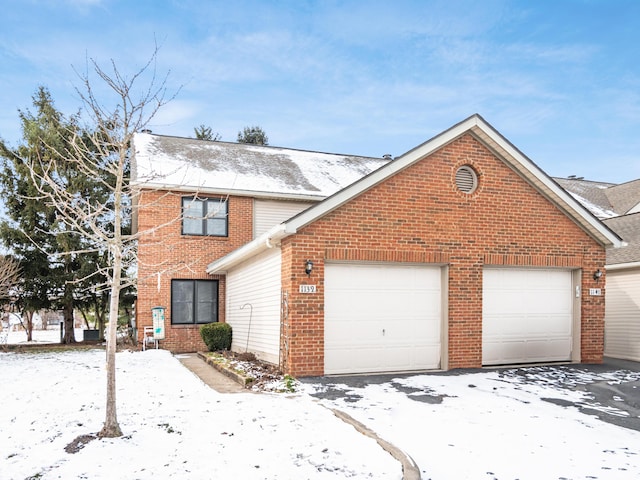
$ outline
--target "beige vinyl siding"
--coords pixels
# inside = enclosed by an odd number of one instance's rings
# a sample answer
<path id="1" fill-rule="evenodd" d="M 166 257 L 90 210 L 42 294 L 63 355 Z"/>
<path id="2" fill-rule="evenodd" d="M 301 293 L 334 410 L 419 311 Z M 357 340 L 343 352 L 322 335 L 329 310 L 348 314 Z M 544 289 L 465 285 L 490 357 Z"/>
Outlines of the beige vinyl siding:
<path id="1" fill-rule="evenodd" d="M 254 353 L 260 359 L 277 364 L 279 359 L 280 310 L 280 300 L 281 284 L 280 280 L 281 254 L 280 249 L 274 248 L 246 261 L 227 273 L 226 292 L 226 320 L 233 327 L 232 342 L 232 350 L 238 352 L 248 351 Z"/>
<path id="2" fill-rule="evenodd" d="M 626 270 L 613 270 L 607 272 L 606 283 L 605 343 L 605 355 L 616 358 L 640 361 L 640 268 Z"/>
<path id="3" fill-rule="evenodd" d="M 273 227 L 289 219 L 312 205 L 312 202 L 300 202 L 292 201 L 270 200 L 256 199 L 254 202 L 254 238 L 255 238 L 266 232 Z"/>

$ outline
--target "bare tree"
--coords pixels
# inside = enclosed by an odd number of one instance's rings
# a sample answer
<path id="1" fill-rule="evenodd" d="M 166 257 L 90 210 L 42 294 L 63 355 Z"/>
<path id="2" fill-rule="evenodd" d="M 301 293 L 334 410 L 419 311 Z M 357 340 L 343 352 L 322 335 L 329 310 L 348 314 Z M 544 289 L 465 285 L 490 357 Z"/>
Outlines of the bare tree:
<path id="1" fill-rule="evenodd" d="M 109 291 L 110 298 L 107 333 L 107 386 L 105 423 L 99 435 L 103 437 L 115 437 L 123 435 L 116 417 L 115 358 L 120 293 L 131 281 L 126 272 L 135 266 L 137 234 L 132 233 L 126 220 L 131 218 L 133 192 L 129 176 L 130 147 L 134 133 L 143 130 L 160 108 L 170 100 L 166 98 L 166 77 L 158 78 L 156 74 L 156 62 L 158 51 L 157 46 L 149 61 L 139 70 L 129 77 L 123 74 L 112 59 L 109 69 L 104 69 L 93 59 L 88 60 L 86 73 L 77 73 L 82 85 L 76 89 L 83 103 L 84 112 L 91 127 L 75 133 L 69 151 L 53 156 L 53 160 L 35 159 L 30 168 L 32 180 L 43 200 L 56 208 L 59 220 L 57 228 L 66 235 L 77 235 L 85 240 L 84 253 L 99 253 L 108 255 L 107 269 L 98 269 L 90 275 L 103 275 L 107 279 L 103 287 Z M 59 179 L 59 172 L 70 169 L 98 180 L 108 194 L 101 203 L 90 195 L 83 196 L 68 188 Z M 107 94 L 97 94 L 96 86 L 106 87 Z M 147 85 L 140 89 L 141 81 Z"/>

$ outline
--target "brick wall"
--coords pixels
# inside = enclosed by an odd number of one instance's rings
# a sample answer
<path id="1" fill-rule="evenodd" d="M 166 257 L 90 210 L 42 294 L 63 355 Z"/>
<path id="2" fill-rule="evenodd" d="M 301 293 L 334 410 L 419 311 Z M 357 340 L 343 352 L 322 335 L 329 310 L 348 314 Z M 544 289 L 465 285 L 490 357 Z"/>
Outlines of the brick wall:
<path id="1" fill-rule="evenodd" d="M 143 327 L 152 325 L 151 308 L 157 306 L 166 306 L 165 319 L 165 333 L 166 339 L 160 342 L 160 347 L 176 352 L 192 352 L 206 349 L 199 333 L 199 325 L 171 325 L 170 287 L 172 278 L 197 279 L 219 279 L 219 321 L 225 321 L 225 285 L 224 276 L 211 276 L 206 274 L 206 267 L 212 261 L 238 248 L 252 239 L 253 221 L 253 199 L 245 197 L 230 197 L 228 207 L 229 222 L 228 237 L 198 236 L 181 235 L 181 199 L 186 193 L 147 190 L 142 192 L 139 199 L 138 222 L 138 231 L 144 233 L 139 242 L 138 255 L 138 294 L 137 311 L 138 341 L 142 340 Z"/>
<path id="2" fill-rule="evenodd" d="M 324 260 L 339 260 L 398 262 L 422 262 L 449 265 L 448 338 L 448 368 L 480 367 L 482 358 L 482 270 L 485 265 L 504 265 L 582 269 L 582 291 L 587 292 L 590 287 L 604 287 L 604 277 L 597 285 L 590 274 L 598 268 L 603 269 L 606 251 L 560 211 L 470 135 L 465 135 L 429 157 L 371 189 L 282 242 L 283 294 L 287 296 L 288 315 L 283 332 L 283 362 L 287 370 L 295 376 L 320 375 L 324 371 Z M 584 362 L 601 362 L 603 353 L 604 297 L 581 297 L 581 355 Z M 457 191 L 454 181 L 456 169 L 462 165 L 471 165 L 479 176 L 479 187 L 472 195 Z M 303 271 L 306 258 L 314 260 L 314 269 L 310 282 L 318 286 L 317 295 L 298 294 L 298 286 L 309 281 Z"/>

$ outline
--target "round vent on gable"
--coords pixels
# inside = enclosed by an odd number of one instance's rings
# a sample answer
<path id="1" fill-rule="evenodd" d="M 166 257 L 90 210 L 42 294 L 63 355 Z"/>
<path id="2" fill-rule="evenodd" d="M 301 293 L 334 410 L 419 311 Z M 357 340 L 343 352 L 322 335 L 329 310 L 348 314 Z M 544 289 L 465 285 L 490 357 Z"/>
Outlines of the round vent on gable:
<path id="1" fill-rule="evenodd" d="M 473 193 L 477 188 L 478 184 L 478 180 L 477 175 L 473 168 L 467 165 L 465 165 L 458 168 L 456 172 L 455 178 L 455 182 L 456 186 L 461 192 L 469 194 Z"/>

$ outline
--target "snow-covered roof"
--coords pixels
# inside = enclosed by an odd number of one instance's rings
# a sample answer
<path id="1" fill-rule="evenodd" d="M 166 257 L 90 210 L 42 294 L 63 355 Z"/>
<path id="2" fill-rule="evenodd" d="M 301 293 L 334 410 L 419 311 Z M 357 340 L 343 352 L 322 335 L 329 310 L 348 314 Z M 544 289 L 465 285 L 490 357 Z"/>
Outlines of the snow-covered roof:
<path id="1" fill-rule="evenodd" d="M 625 243 L 619 248 L 607 248 L 607 269 L 620 268 L 636 268 L 640 263 L 640 208 L 640 179 L 620 184 L 609 183 L 586 180 L 580 177 L 554 178 L 554 180 L 566 190 L 587 209 L 620 237 Z"/>
<path id="2" fill-rule="evenodd" d="M 134 138 L 134 153 L 132 165 L 132 182 L 150 188 L 198 191 L 204 193 L 230 193 L 279 198 L 302 198 L 320 200 L 331 195 L 389 162 L 390 158 L 375 158 L 324 153 L 246 144 L 208 141 L 186 138 L 137 133 Z"/>
<path id="3" fill-rule="evenodd" d="M 607 190 L 617 184 L 586 180 L 579 177 L 570 177 L 568 178 L 554 178 L 555 181 L 567 191 L 596 217 L 602 220 L 603 219 L 614 217 L 618 215 L 615 211 L 607 195 Z"/>
<path id="4" fill-rule="evenodd" d="M 605 219 L 636 212 L 640 203 L 640 179 L 620 184 L 611 183 L 586 180 L 580 177 L 571 177 L 567 178 L 555 178 L 554 180 L 559 184 L 596 216 L 601 219 Z"/>
<path id="5" fill-rule="evenodd" d="M 363 192 L 410 166 L 424 159 L 442 147 L 468 133 L 472 135 L 493 151 L 496 156 L 517 172 L 571 218 L 586 232 L 604 246 L 620 247 L 624 244 L 617 235 L 592 214 L 576 199 L 563 189 L 489 124 L 477 113 L 397 158 L 393 161 L 300 213 L 285 222 L 275 226 L 266 233 L 225 256 L 210 263 L 207 268 L 207 274 L 221 273 L 262 251 L 275 242 L 295 233 L 305 226 L 337 208 Z"/>

